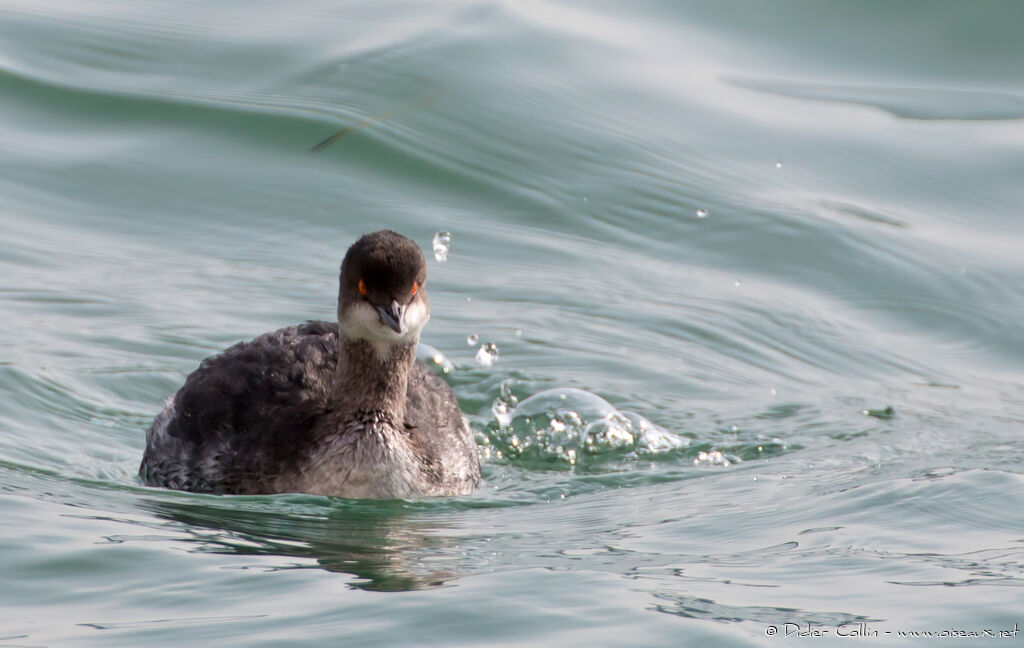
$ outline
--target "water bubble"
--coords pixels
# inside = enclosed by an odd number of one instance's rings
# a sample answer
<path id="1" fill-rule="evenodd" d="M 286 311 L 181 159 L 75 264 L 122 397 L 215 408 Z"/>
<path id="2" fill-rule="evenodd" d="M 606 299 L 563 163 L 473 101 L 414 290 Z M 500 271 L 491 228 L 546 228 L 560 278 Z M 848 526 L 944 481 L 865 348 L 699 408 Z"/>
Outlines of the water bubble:
<path id="1" fill-rule="evenodd" d="M 491 342 L 489 342 L 480 346 L 475 356 L 477 363 L 484 367 L 490 367 L 498 360 L 499 354 L 497 345 Z"/>
<path id="2" fill-rule="evenodd" d="M 707 218 L 708 214 L 708 210 L 703 208 L 700 208 L 696 210 L 696 215 L 697 217 L 702 219 Z"/>
<path id="3" fill-rule="evenodd" d="M 452 236 L 450 233 L 442 230 L 437 232 L 432 239 L 432 245 L 435 259 L 440 262 L 446 262 Z"/>
<path id="4" fill-rule="evenodd" d="M 510 424 L 501 427 L 504 439 L 497 439 L 498 447 L 512 448 L 505 454 L 516 457 L 561 462 L 567 467 L 672 451 L 687 446 L 689 439 L 671 433 L 635 413 L 618 410 L 602 398 L 588 392 L 572 388 L 545 390 L 517 403 L 499 398 L 508 410 L 496 405 L 491 408 L 496 417 L 510 417 Z M 518 437 L 518 445 L 512 446 L 512 435 Z"/>
<path id="5" fill-rule="evenodd" d="M 471 334 L 466 338 L 466 342 L 468 346 L 474 346 L 479 340 L 479 336 L 476 334 Z"/>
<path id="6" fill-rule="evenodd" d="M 783 163 L 781 161 L 777 161 L 775 164 L 775 168 L 777 169 L 781 169 L 783 167 Z"/>

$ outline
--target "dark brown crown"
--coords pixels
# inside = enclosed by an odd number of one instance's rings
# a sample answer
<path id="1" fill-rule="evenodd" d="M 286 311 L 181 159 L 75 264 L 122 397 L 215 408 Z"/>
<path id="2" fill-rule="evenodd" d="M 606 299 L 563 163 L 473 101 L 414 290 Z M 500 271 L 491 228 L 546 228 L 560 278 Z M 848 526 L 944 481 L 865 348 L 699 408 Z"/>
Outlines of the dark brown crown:
<path id="1" fill-rule="evenodd" d="M 391 230 L 382 230 L 361 236 L 348 250 L 341 265 L 339 295 L 341 304 L 363 297 L 359 290 L 359 281 L 363 282 L 366 293 L 365 297 L 372 303 L 390 303 L 391 299 L 407 304 L 417 291 L 413 291 L 413 285 L 422 286 L 426 279 L 427 267 L 423 254 L 415 242 Z"/>

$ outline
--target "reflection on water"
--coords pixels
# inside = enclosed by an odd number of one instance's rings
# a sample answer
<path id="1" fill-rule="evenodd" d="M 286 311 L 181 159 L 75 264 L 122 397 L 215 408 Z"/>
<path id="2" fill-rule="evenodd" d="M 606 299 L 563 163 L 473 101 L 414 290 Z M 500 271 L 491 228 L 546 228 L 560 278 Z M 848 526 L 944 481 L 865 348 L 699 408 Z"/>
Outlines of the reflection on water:
<path id="1" fill-rule="evenodd" d="M 904 119 L 1007 120 L 1024 118 L 1024 96 L 1006 93 L 949 89 L 887 87 L 877 87 L 820 83 L 816 84 L 791 81 L 748 79 L 734 77 L 725 79 L 736 86 L 790 97 L 858 104 L 878 108 Z"/>
<path id="2" fill-rule="evenodd" d="M 288 503 L 263 501 L 255 508 L 237 498 L 229 497 L 218 503 L 151 499 L 139 500 L 139 506 L 159 518 L 181 524 L 191 537 L 178 539 L 198 552 L 281 557 L 286 560 L 277 569 L 308 569 L 310 559 L 325 570 L 350 574 L 356 578 L 348 582 L 354 588 L 377 591 L 407 591 L 435 587 L 458 578 L 458 539 L 445 536 L 437 521 L 429 523 L 409 517 L 407 506 L 400 502 L 358 502 L 333 501 L 326 507 L 304 506 L 310 513 L 291 512 Z"/>

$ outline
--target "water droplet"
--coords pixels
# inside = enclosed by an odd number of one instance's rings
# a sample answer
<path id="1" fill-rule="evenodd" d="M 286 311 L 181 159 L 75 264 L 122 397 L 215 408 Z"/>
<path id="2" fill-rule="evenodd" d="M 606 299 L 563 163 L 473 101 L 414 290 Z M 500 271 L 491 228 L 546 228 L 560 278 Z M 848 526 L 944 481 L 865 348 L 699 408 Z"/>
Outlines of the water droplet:
<path id="1" fill-rule="evenodd" d="M 775 168 L 777 169 L 781 169 L 783 167 L 783 163 L 781 161 L 777 161 L 775 164 Z"/>
<path id="2" fill-rule="evenodd" d="M 742 283 L 741 281 L 737 279 L 737 280 L 734 281 L 734 287 L 738 288 L 741 287 Z"/>
<path id="3" fill-rule="evenodd" d="M 522 329 L 517 329 L 515 332 L 515 336 L 518 337 L 522 337 L 523 332 Z"/>
<path id="4" fill-rule="evenodd" d="M 435 354 L 432 359 L 434 363 L 439 365 L 443 363 L 444 359 L 444 356 L 440 354 Z"/>
<path id="5" fill-rule="evenodd" d="M 708 214 L 708 210 L 703 208 L 700 208 L 696 210 L 696 215 L 697 217 L 702 219 L 707 218 Z"/>
<path id="6" fill-rule="evenodd" d="M 489 341 L 488 343 L 482 344 L 475 355 L 475 359 L 482 367 L 490 367 L 498 360 L 499 354 L 497 345 Z"/>
<path id="7" fill-rule="evenodd" d="M 730 427 L 730 431 L 734 433 L 736 433 L 739 431 L 739 427 L 736 425 L 731 425 Z"/>
<path id="8" fill-rule="evenodd" d="M 512 418 L 507 403 L 497 398 L 492 405 L 491 410 L 501 427 L 507 427 L 511 422 Z"/>
<path id="9" fill-rule="evenodd" d="M 466 338 L 466 342 L 468 346 L 472 346 L 476 345 L 479 340 L 479 336 L 476 334 L 471 334 Z"/>
<path id="10" fill-rule="evenodd" d="M 437 232 L 433 237 L 432 244 L 435 259 L 440 262 L 446 262 L 452 236 L 450 233 L 442 230 Z"/>

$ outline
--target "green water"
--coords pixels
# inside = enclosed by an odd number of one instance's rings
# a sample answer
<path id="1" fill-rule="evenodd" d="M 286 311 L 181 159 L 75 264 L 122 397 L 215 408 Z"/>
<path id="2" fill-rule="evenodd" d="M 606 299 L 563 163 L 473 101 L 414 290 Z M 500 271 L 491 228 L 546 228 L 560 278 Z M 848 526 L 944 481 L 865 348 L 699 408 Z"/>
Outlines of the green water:
<path id="1" fill-rule="evenodd" d="M 899 632 L 976 633 L 1024 628 L 1024 213 L 1024 5 L 1018 2 L 464 2 L 166 2 L 1 0 L 0 25 L 0 646 L 492 646 L 849 645 L 839 634 L 866 628 L 872 645 L 931 645 Z M 333 316 L 337 263 L 359 233 L 393 227 L 429 250 L 435 231 L 453 234 L 447 262 L 430 261 L 432 318 L 423 338 L 454 363 L 449 378 L 479 438 L 487 484 L 471 497 L 403 502 L 359 502 L 307 496 L 215 497 L 144 488 L 135 477 L 147 427 L 165 400 L 204 357 L 238 340 L 299 321 Z M 1017 638 L 946 637 L 941 645 L 1011 645 Z M 485 368 L 473 356 L 485 341 L 498 345 L 499 361 Z"/>

